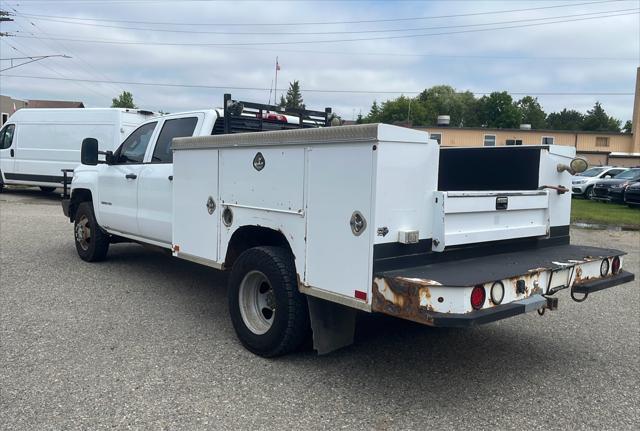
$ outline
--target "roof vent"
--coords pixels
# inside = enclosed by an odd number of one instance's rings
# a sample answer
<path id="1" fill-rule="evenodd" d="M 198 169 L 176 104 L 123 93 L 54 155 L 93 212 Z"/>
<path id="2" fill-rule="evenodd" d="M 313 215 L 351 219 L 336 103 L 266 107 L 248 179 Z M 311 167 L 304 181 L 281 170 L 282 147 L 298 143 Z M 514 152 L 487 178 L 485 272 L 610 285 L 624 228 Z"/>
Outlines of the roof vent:
<path id="1" fill-rule="evenodd" d="M 520 124 L 519 128 L 522 130 L 531 130 L 532 128 L 531 124 Z"/>
<path id="2" fill-rule="evenodd" d="M 448 115 L 439 115 L 437 118 L 437 126 L 440 127 L 448 127 L 450 124 L 450 116 Z"/>

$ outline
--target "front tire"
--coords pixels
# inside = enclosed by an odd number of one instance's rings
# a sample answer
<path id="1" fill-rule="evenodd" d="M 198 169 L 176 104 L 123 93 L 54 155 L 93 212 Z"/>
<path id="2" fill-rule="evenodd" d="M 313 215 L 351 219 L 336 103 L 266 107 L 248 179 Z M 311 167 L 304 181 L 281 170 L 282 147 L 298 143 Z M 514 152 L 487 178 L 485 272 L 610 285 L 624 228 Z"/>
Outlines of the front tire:
<path id="1" fill-rule="evenodd" d="M 79 205 L 75 214 L 74 225 L 74 236 L 76 249 L 81 259 L 88 262 L 95 262 L 103 260 L 106 256 L 109 246 L 109 236 L 101 229 L 96 220 L 92 204 L 91 202 L 83 202 Z"/>
<path id="2" fill-rule="evenodd" d="M 281 247 L 256 247 L 248 250 L 241 254 L 233 266 L 229 280 L 228 300 L 231 319 L 238 338 L 247 349 L 256 354 L 265 357 L 273 357 L 283 355 L 298 350 L 309 336 L 310 332 L 309 316 L 306 299 L 298 290 L 296 270 L 291 253 Z"/>

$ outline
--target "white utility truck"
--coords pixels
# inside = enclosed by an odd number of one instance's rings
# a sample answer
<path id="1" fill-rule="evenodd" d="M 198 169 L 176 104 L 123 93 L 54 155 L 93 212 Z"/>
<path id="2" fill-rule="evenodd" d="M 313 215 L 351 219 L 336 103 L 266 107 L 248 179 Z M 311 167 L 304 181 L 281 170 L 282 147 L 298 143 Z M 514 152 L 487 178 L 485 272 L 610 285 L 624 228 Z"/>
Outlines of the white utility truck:
<path id="1" fill-rule="evenodd" d="M 14 113 L 0 131 L 0 191 L 4 184 L 13 184 L 38 186 L 44 191 L 49 192 L 63 185 L 62 169 L 71 170 L 80 164 L 80 148 L 77 143 L 89 135 L 98 139 L 102 150 L 114 150 L 133 129 L 154 114 L 152 112 L 134 109 L 108 108 L 73 108 L 69 109 L 20 109 Z"/>
<path id="2" fill-rule="evenodd" d="M 296 123 L 274 107 L 234 101 L 226 94 L 223 110 L 174 114 L 145 123 L 128 138 L 117 151 L 99 163 L 96 140 L 86 139 L 82 146 L 84 165 L 75 169 L 69 198 L 63 201 L 64 212 L 74 224 L 75 242 L 80 257 L 88 262 L 105 258 L 110 243 L 130 240 L 171 249 L 173 256 L 230 272 L 228 296 L 232 322 L 240 341 L 253 353 L 274 357 L 298 349 L 312 332 L 314 347 L 322 354 L 352 343 L 357 310 L 381 313 L 433 326 L 462 327 L 490 322 L 528 312 L 558 308 L 556 293 L 566 288 L 574 300 L 582 301 L 592 292 L 631 281 L 635 277 L 622 269 L 624 251 L 568 244 L 572 174 L 586 170 L 586 161 L 575 158 L 575 148 L 554 145 L 480 148 L 442 148 L 424 132 L 382 124 L 329 127 L 329 111 L 299 111 Z"/>

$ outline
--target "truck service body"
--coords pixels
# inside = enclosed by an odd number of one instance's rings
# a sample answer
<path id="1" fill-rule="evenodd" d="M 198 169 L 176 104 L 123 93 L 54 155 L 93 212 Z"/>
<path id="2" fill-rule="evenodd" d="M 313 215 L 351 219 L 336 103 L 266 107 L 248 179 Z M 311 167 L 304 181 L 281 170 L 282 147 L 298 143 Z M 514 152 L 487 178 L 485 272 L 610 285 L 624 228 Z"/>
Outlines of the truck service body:
<path id="1" fill-rule="evenodd" d="M 106 162 L 94 165 L 98 156 L 87 157 L 86 164 L 75 169 L 70 196 L 62 205 L 75 227 L 76 248 L 85 261 L 104 259 L 109 243 L 129 239 L 170 249 L 173 256 L 230 271 L 229 303 L 232 322 L 243 345 L 263 357 L 284 354 L 299 347 L 311 327 L 315 347 L 322 354 L 352 343 L 356 310 L 381 313 L 434 326 L 460 327 L 485 323 L 528 312 L 558 308 L 556 293 L 567 288 L 572 298 L 581 302 L 592 292 L 631 281 L 634 276 L 622 269 L 624 251 L 569 245 L 570 185 L 575 149 L 555 145 L 483 148 L 442 148 L 424 132 L 382 124 L 316 128 L 300 119 L 295 129 L 248 133 L 232 133 L 228 97 L 223 111 L 201 111 L 157 118 L 141 157 L 134 163 L 120 161 L 135 131 Z M 170 149 L 161 137 L 168 121 L 193 118 L 194 128 L 175 134 Z M 479 164 L 487 174 L 480 178 L 472 167 Z M 165 161 L 154 160 L 154 154 L 165 154 Z M 92 154 L 95 144 L 87 143 L 87 154 Z"/>

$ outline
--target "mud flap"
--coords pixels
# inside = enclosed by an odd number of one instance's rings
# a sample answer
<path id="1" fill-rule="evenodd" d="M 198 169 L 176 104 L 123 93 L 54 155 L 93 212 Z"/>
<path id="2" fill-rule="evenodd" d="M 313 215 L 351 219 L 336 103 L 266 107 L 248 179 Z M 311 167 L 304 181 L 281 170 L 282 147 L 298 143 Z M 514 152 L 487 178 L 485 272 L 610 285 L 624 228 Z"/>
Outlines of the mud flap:
<path id="1" fill-rule="evenodd" d="M 308 306 L 313 336 L 313 348 L 321 355 L 327 354 L 353 343 L 355 328 L 355 322 L 357 310 L 321 299 L 309 296 L 307 296 Z"/>

